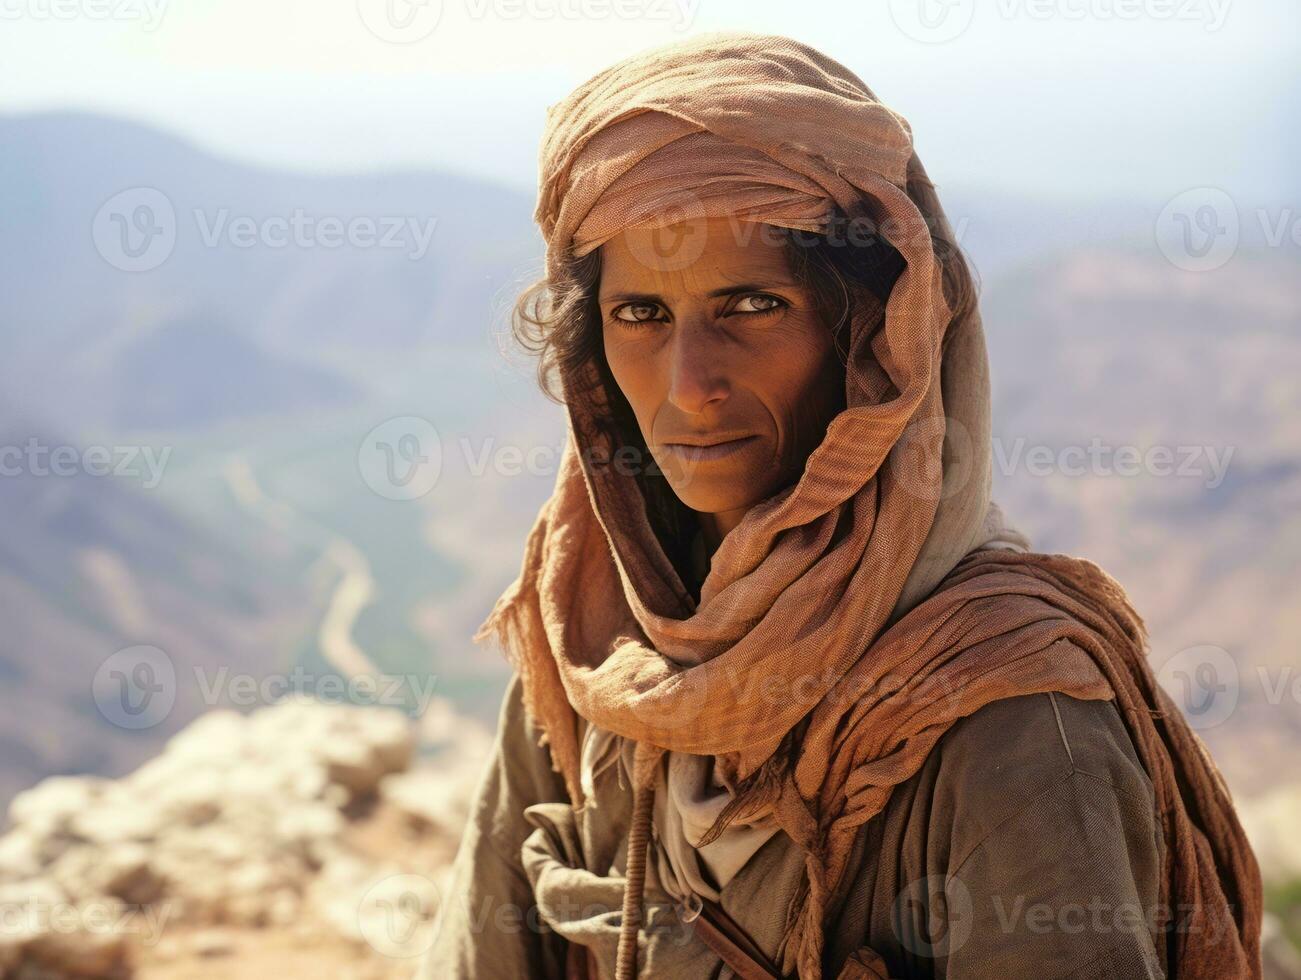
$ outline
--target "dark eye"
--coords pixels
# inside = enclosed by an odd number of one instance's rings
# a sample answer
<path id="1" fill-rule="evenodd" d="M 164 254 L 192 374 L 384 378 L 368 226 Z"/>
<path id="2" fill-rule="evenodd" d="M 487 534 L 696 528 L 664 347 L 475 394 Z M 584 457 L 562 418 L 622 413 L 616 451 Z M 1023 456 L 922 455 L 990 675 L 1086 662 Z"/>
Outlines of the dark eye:
<path id="1" fill-rule="evenodd" d="M 749 293 L 741 296 L 731 312 L 735 313 L 762 314 L 774 312 L 787 306 L 787 302 L 779 297 L 763 293 Z M 749 304 L 751 308 L 745 308 L 745 304 Z"/>
<path id="2" fill-rule="evenodd" d="M 621 323 L 634 324 L 640 324 L 660 322 L 660 318 L 653 316 L 654 312 L 660 309 L 659 304 L 652 303 L 637 302 L 622 304 L 611 311 L 611 318 Z"/>

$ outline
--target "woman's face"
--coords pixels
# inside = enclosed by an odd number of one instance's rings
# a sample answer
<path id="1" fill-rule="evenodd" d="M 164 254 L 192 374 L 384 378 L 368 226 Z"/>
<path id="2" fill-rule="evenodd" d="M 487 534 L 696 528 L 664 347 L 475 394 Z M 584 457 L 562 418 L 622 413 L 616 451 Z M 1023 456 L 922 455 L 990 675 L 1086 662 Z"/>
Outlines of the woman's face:
<path id="1" fill-rule="evenodd" d="M 798 479 L 810 452 L 823 440 L 828 423 L 843 405 L 843 369 L 835 353 L 830 332 L 818 316 L 811 293 L 792 278 L 780 238 L 757 224 L 719 217 L 661 229 L 629 229 L 601 246 L 600 302 L 605 353 L 615 379 L 630 404 L 651 454 L 680 499 L 696 512 L 716 516 L 720 537 L 736 525 L 747 509 Z M 662 241 L 686 242 L 691 235 L 704 237 L 690 246 L 699 256 L 685 265 L 656 260 Z"/>

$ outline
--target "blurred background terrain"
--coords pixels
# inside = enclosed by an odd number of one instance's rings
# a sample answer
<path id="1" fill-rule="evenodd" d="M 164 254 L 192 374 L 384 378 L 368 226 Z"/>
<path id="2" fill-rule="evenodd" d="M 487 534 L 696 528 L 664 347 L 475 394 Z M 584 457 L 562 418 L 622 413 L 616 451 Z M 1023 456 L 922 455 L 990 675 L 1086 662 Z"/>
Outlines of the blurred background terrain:
<path id="1" fill-rule="evenodd" d="M 946 210 L 978 274 L 995 387 L 996 497 L 1039 549 L 1088 556 L 1121 580 L 1148 622 L 1158 675 L 1204 737 L 1241 804 L 1270 879 L 1272 976 L 1301 975 L 1285 940 L 1301 941 L 1301 577 L 1301 248 L 1295 12 L 1281 4 L 1206 6 L 1196 23 L 1089 16 L 1037 20 L 1009 5 L 977 5 L 969 26 L 948 37 L 896 4 L 860 19 L 864 42 L 846 45 L 829 13 L 794 25 L 772 6 L 680 5 L 670 26 L 581 19 L 469 17 L 449 3 L 428 36 L 393 39 L 360 3 L 305 27 L 312 13 L 164 9 L 156 26 L 42 19 L 36 4 L 3 26 L 0 54 L 17 81 L 0 99 L 0 535 L 0 808 L 12 803 L 0 843 L 0 904 L 108 899 L 137 912 L 178 903 L 162 941 L 126 943 L 2 927 L 0 969 L 151 976 L 263 975 L 316 949 L 318 976 L 406 976 L 406 952 L 387 950 L 365 923 L 376 884 L 407 873 L 437 883 L 495 718 L 507 666 L 468 638 L 518 569 L 524 537 L 555 479 L 564 415 L 538 393 L 527 358 L 503 348 L 510 303 L 541 269 L 531 187 L 542 109 L 606 62 L 676 31 L 745 26 L 796 35 L 846 63 L 909 118 Z M 370 719 L 284 706 L 284 692 L 363 704 Z M 289 939 L 288 925 L 307 915 L 320 929 Z M 130 701 L 146 687 L 164 692 L 151 709 Z M 268 771 L 265 782 L 241 785 L 240 766 Z M 178 885 L 197 878 L 219 883 L 200 895 Z M 296 803 L 265 813 L 259 793 Z"/>

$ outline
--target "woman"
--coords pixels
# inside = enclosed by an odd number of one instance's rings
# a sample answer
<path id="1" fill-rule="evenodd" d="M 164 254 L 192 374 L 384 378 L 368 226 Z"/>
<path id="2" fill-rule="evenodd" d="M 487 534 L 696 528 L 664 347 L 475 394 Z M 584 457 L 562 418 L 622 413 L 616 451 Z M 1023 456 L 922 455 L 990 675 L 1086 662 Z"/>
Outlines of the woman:
<path id="1" fill-rule="evenodd" d="M 1111 578 L 1085 560 L 1034 554 L 990 501 L 989 398 L 984 346 L 971 277 L 912 144 L 910 128 L 843 66 L 786 37 L 720 32 L 649 51 L 608 68 L 548 111 L 537 218 L 547 241 L 546 279 L 520 301 L 521 324 L 568 408 L 571 434 L 556 487 L 528 538 L 522 572 L 478 634 L 498 638 L 517 668 L 502 709 L 498 739 L 452 873 L 426 975 L 440 977 L 1259 977 L 1260 876 L 1218 773 L 1144 662 L 1142 623 Z"/>

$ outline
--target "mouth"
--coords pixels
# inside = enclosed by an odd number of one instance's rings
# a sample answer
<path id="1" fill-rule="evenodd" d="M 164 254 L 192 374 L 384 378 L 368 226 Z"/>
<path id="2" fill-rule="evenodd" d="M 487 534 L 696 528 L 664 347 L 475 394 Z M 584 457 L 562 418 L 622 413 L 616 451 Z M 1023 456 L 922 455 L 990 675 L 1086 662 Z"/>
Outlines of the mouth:
<path id="1" fill-rule="evenodd" d="M 722 459 L 746 447 L 758 439 L 758 435 L 745 435 L 747 436 L 727 437 L 709 442 L 666 442 L 662 444 L 663 448 L 682 460 L 693 462 Z"/>

